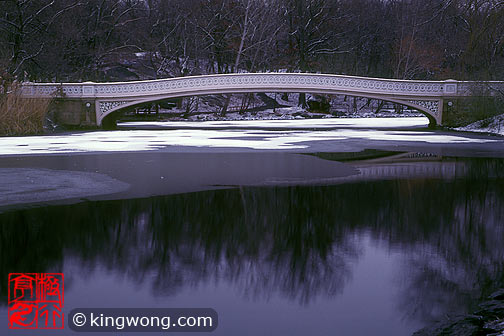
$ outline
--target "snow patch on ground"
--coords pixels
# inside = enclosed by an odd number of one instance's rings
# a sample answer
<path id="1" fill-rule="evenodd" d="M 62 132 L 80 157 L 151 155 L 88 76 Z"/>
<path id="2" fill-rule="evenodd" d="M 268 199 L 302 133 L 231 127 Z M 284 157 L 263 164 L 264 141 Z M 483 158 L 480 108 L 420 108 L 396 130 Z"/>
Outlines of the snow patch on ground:
<path id="1" fill-rule="evenodd" d="M 490 133 L 504 135 L 504 114 L 502 114 L 497 116 L 478 121 L 463 127 L 454 128 L 459 131 L 468 131 L 473 132 Z"/>

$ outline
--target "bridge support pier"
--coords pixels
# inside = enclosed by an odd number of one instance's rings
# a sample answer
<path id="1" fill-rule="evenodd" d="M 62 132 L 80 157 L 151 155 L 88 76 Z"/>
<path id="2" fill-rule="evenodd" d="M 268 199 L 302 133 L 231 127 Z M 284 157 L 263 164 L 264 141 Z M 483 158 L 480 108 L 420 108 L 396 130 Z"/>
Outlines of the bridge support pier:
<path id="1" fill-rule="evenodd" d="M 115 119 L 111 118 L 104 118 L 106 119 L 102 120 L 102 124 L 101 127 L 106 130 L 113 130 L 117 129 L 117 122 Z"/>
<path id="2" fill-rule="evenodd" d="M 443 100 L 443 121 L 442 119 L 443 126 L 449 126 L 453 124 L 457 118 L 457 116 L 459 113 L 459 107 L 464 105 L 457 98 L 453 98 L 453 99 L 448 98 Z"/>
<path id="3" fill-rule="evenodd" d="M 49 115 L 55 120 L 53 120 L 56 124 L 64 126 L 83 127 L 96 127 L 97 125 L 95 109 L 96 109 L 94 100 L 73 99 L 61 98 L 56 98 L 51 104 L 49 110 Z"/>
<path id="4" fill-rule="evenodd" d="M 443 104 L 443 112 L 442 125 L 450 127 L 453 126 L 459 126 L 464 124 L 468 124 L 480 120 L 502 113 L 502 103 L 500 102 L 498 97 L 486 96 L 473 96 L 471 97 L 461 97 L 445 98 Z"/>

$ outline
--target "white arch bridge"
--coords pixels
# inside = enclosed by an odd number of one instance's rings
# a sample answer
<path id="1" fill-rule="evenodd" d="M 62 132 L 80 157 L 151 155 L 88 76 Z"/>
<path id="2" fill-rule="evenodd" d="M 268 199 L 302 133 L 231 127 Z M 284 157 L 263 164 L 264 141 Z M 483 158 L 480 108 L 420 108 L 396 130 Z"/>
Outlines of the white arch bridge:
<path id="1" fill-rule="evenodd" d="M 413 108 L 425 114 L 433 125 L 442 125 L 447 113 L 455 111 L 461 99 L 476 96 L 492 96 L 499 90 L 504 93 L 504 82 L 483 82 L 450 80 L 438 81 L 404 80 L 361 77 L 338 75 L 298 73 L 239 73 L 231 74 L 206 75 L 142 81 L 98 83 L 91 82 L 75 83 L 23 83 L 22 94 L 26 97 L 58 97 L 55 109 L 57 120 L 60 124 L 106 126 L 115 122 L 111 114 L 125 108 L 165 99 L 188 96 L 231 93 L 274 92 L 300 92 L 324 94 L 338 94 L 378 99 L 402 104 Z"/>

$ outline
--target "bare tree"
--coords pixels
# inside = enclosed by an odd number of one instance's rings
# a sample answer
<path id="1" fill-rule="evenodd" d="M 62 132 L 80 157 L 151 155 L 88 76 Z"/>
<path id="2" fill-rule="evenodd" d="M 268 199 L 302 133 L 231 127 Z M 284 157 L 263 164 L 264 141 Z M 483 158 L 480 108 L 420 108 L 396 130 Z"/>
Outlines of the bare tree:
<path id="1" fill-rule="evenodd" d="M 14 77 L 24 78 L 27 70 L 31 70 L 31 77 L 35 76 L 36 71 L 35 68 L 39 67 L 35 59 L 43 52 L 48 40 L 47 34 L 52 25 L 63 15 L 68 11 L 78 6 L 79 1 L 66 1 L 62 4 L 55 1 L 29 0 L 8 0 L 2 2 L 3 9 L 0 13 L 0 29 L 5 40 L 0 40 L 3 46 L 2 59 L 8 59 L 7 66 L 8 70 Z"/>

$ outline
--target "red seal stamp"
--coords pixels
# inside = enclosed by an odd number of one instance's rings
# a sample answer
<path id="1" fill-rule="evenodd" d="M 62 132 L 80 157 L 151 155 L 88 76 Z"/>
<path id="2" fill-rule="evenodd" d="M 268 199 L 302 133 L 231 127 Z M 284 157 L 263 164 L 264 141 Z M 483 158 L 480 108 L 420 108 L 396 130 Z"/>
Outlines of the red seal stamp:
<path id="1" fill-rule="evenodd" d="M 61 273 L 10 273 L 8 281 L 8 310 L 9 328 L 14 329 L 64 329 L 63 309 L 64 305 L 64 275 Z"/>

